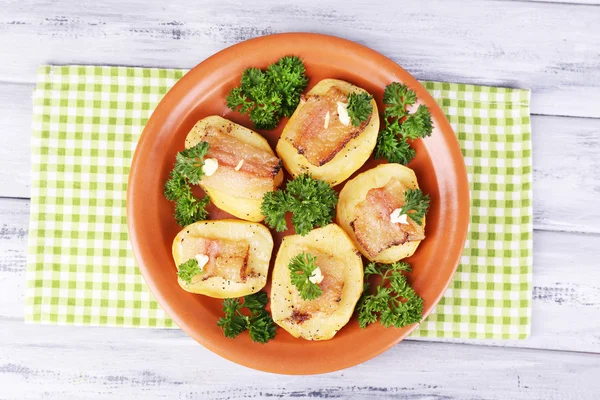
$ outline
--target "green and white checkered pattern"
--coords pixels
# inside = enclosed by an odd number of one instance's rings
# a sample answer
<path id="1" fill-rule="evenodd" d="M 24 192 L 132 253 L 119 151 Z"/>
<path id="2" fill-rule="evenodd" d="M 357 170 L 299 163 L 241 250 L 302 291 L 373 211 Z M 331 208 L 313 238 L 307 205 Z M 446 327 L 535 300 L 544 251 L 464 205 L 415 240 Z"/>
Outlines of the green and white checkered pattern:
<path id="1" fill-rule="evenodd" d="M 532 162 L 529 106 L 530 92 L 525 90 L 432 82 L 422 82 L 443 110 L 458 137 L 467 168 L 471 197 L 471 218 L 468 235 L 460 265 L 452 283 L 432 313 L 412 335 L 426 337 L 516 339 L 526 338 L 530 332 L 532 285 Z"/>
<path id="2" fill-rule="evenodd" d="M 25 314 L 25 321 L 64 324 L 154 327 L 175 327 L 148 290 L 136 266 L 127 235 L 125 204 L 128 171 L 137 141 L 149 116 L 164 94 L 187 71 L 143 68 L 76 66 L 42 66 L 34 96 L 33 138 L 32 142 L 33 174 Z M 528 91 L 442 83 L 423 82 L 445 111 L 458 136 L 468 169 L 472 200 L 472 213 L 469 235 L 458 272 L 440 304 L 414 335 L 424 337 L 483 338 L 525 338 L 530 328 L 532 251 L 531 152 Z"/>

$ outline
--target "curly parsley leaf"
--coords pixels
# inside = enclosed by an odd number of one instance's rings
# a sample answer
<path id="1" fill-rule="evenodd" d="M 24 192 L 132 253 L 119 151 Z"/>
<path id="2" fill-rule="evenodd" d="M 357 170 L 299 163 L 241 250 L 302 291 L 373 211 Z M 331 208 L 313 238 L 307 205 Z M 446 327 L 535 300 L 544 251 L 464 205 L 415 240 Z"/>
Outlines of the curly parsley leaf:
<path id="1" fill-rule="evenodd" d="M 178 266 L 178 270 L 177 274 L 181 280 L 189 284 L 191 282 L 192 278 L 200 274 L 203 272 L 198 263 L 196 259 L 191 259 L 183 263 Z"/>
<path id="2" fill-rule="evenodd" d="M 208 213 L 206 207 L 211 199 L 207 196 L 202 198 L 198 198 L 193 195 L 189 189 L 188 194 L 178 198 L 175 202 L 174 216 L 177 222 L 181 226 L 186 226 L 198 221 L 207 219 Z"/>
<path id="3" fill-rule="evenodd" d="M 348 95 L 348 104 L 347 108 L 348 114 L 351 119 L 352 125 L 357 127 L 361 125 L 364 121 L 367 121 L 373 112 L 373 108 L 371 102 L 373 98 L 372 96 L 365 92 L 358 93 L 352 93 Z"/>
<path id="4" fill-rule="evenodd" d="M 430 136 L 432 132 L 432 122 L 431 115 L 427 107 L 420 104 L 416 112 L 407 116 L 400 126 L 400 135 L 405 138 L 408 138 L 413 140 L 425 137 L 426 136 Z"/>
<path id="5" fill-rule="evenodd" d="M 256 315 L 251 316 L 248 321 L 248 327 L 250 338 L 255 342 L 263 344 L 274 338 L 276 333 L 276 326 L 271 316 L 268 312 L 264 311 Z"/>
<path id="6" fill-rule="evenodd" d="M 244 92 L 241 87 L 234 87 L 230 92 L 226 98 L 227 106 L 229 108 L 232 110 L 236 110 L 242 114 L 248 113 L 252 108 L 254 104 L 248 97 Z"/>
<path id="7" fill-rule="evenodd" d="M 383 101 L 385 105 L 383 122 L 385 126 L 379 133 L 375 150 L 375 158 L 386 159 L 390 162 L 399 163 L 406 165 L 414 158 L 415 152 L 407 141 L 426 137 L 431 135 L 433 127 L 430 111 L 425 105 L 420 105 L 414 113 L 408 113 L 407 108 L 415 104 L 417 100 L 415 92 L 403 84 L 394 81 L 384 89 Z"/>
<path id="8" fill-rule="evenodd" d="M 410 89 L 406 85 L 394 82 L 385 87 L 383 98 L 383 102 L 386 107 L 383 115 L 387 118 L 403 118 L 407 113 L 406 108 L 416 103 L 416 93 Z"/>
<path id="9" fill-rule="evenodd" d="M 201 142 L 194 146 L 179 152 L 176 156 L 176 162 L 164 187 L 164 194 L 167 200 L 175 202 L 174 216 L 178 224 L 182 226 L 186 226 L 197 221 L 207 219 L 208 213 L 205 208 L 209 202 L 209 197 L 198 198 L 193 195 L 190 185 L 199 183 L 203 175 L 202 167 L 204 164 L 204 158 L 208 151 L 209 147 L 208 142 Z"/>
<path id="10" fill-rule="evenodd" d="M 284 232 L 287 228 L 285 216 L 289 209 L 288 197 L 284 191 L 280 190 L 275 190 L 277 191 L 268 192 L 264 195 L 261 207 L 261 211 L 265 217 L 265 223 L 278 232 Z"/>
<path id="11" fill-rule="evenodd" d="M 405 262 L 399 262 L 388 265 L 384 264 L 369 263 L 365 269 L 365 278 L 372 276 L 381 276 L 381 282 L 372 293 L 368 293 L 369 285 L 365 283 L 365 290 L 357 306 L 359 327 L 364 328 L 378 320 L 385 327 L 393 326 L 399 328 L 421 321 L 423 310 L 423 301 L 408 283 L 404 272 L 410 272 L 410 265 Z"/>
<path id="12" fill-rule="evenodd" d="M 308 79 L 305 67 L 300 58 L 296 56 L 285 56 L 275 63 L 270 65 L 267 70 L 266 74 L 274 90 L 280 94 L 281 98 L 281 112 L 283 116 L 290 117 L 295 110 L 299 102 L 302 92 L 306 87 L 308 83 Z"/>
<path id="13" fill-rule="evenodd" d="M 397 124 L 389 126 L 381 131 L 378 136 L 374 154 L 375 158 L 380 159 L 386 159 L 392 163 L 398 163 L 406 165 L 415 157 L 416 153 L 409 143 L 403 140 L 398 140 L 398 129 L 394 129 L 394 125 L 397 126 Z"/>
<path id="14" fill-rule="evenodd" d="M 256 127 L 260 129 L 274 129 L 282 116 L 290 117 L 299 103 L 301 94 L 308 84 L 305 67 L 300 58 L 296 56 L 287 56 L 270 65 L 265 71 L 258 68 L 248 68 L 243 73 L 239 87 L 233 88 L 226 97 L 227 106 L 232 110 L 248 115 Z"/>
<path id="15" fill-rule="evenodd" d="M 287 227 L 285 216 L 287 212 L 292 212 L 292 223 L 297 233 L 304 236 L 317 226 L 324 226 L 330 223 L 333 219 L 338 199 L 337 194 L 328 183 L 314 178 L 308 174 L 303 174 L 288 182 L 285 190 L 278 190 L 264 194 L 261 210 L 265 218 L 265 223 L 279 232 L 284 231 Z"/>
<path id="16" fill-rule="evenodd" d="M 225 313 L 225 317 L 221 317 L 216 324 L 223 329 L 225 336 L 232 339 L 236 337 L 245 330 L 247 329 L 247 317 L 240 313 L 242 307 L 239 300 L 230 298 L 223 301 L 223 312 Z"/>
<path id="17" fill-rule="evenodd" d="M 210 145 L 206 142 L 200 142 L 192 147 L 177 153 L 176 157 L 176 161 L 174 169 L 175 173 L 186 178 L 190 184 L 198 184 L 204 174 L 201 167 L 204 165 L 204 158 L 208 151 Z"/>
<path id="18" fill-rule="evenodd" d="M 184 176 L 174 170 L 171 170 L 170 177 L 165 184 L 164 193 L 165 197 L 170 201 L 175 201 L 179 198 L 188 194 L 189 190 L 190 190 L 186 179 Z"/>
<path id="19" fill-rule="evenodd" d="M 292 258 L 288 266 L 290 273 L 291 283 L 297 288 L 301 298 L 305 300 L 312 300 L 318 298 L 322 293 L 322 289 L 316 284 L 310 281 L 309 279 L 318 267 L 315 265 L 316 258 L 314 255 L 307 253 L 301 253 Z"/>
<path id="20" fill-rule="evenodd" d="M 225 315 L 218 320 L 217 325 L 223 329 L 225 336 L 232 339 L 236 337 L 245 330 L 249 331 L 251 340 L 263 344 L 274 338 L 276 333 L 276 326 L 269 312 L 265 309 L 268 299 L 267 294 L 263 292 L 259 292 L 245 297 L 242 304 L 239 299 L 225 299 L 223 302 L 223 311 Z M 248 309 L 249 315 L 242 314 L 242 308 Z"/>
<path id="21" fill-rule="evenodd" d="M 400 214 L 407 214 L 409 218 L 410 218 L 418 224 L 422 226 L 422 220 L 427 212 L 430 204 L 430 195 L 424 195 L 420 189 L 407 189 L 404 194 L 404 204 L 401 209 Z"/>
<path id="22" fill-rule="evenodd" d="M 268 303 L 268 297 L 266 293 L 261 291 L 251 295 L 245 296 L 244 301 L 244 307 L 248 308 L 251 313 L 256 314 L 260 313 Z"/>

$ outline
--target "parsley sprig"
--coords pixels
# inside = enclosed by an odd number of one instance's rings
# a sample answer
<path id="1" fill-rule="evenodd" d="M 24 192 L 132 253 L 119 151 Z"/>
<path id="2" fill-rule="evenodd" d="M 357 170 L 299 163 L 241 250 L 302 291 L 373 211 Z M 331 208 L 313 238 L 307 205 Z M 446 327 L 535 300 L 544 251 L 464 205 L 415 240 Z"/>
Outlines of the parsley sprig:
<path id="1" fill-rule="evenodd" d="M 226 315 L 218 320 L 217 325 L 223 329 L 225 336 L 232 339 L 236 337 L 245 330 L 248 330 L 251 338 L 254 342 L 265 343 L 274 338 L 276 333 L 276 326 L 269 312 L 264 309 L 269 299 L 264 291 L 243 297 L 243 304 L 239 299 L 231 298 L 223 300 L 223 311 Z M 242 313 L 243 307 L 249 311 L 249 316 Z"/>
<path id="2" fill-rule="evenodd" d="M 304 64 L 298 56 L 286 56 L 269 66 L 266 71 L 256 68 L 248 68 L 243 72 L 240 86 L 232 89 L 226 99 L 228 107 L 234 111 L 238 111 L 243 114 L 248 114 L 255 126 L 260 129 L 274 129 L 282 116 L 288 117 L 292 115 L 298 105 L 302 91 L 306 88 L 308 81 Z"/>
<path id="3" fill-rule="evenodd" d="M 364 328 L 378 320 L 385 327 L 393 326 L 399 328 L 421 321 L 423 310 L 423 301 L 408 283 L 404 272 L 410 272 L 411 268 L 407 262 L 398 262 L 388 265 L 384 264 L 370 263 L 365 267 L 365 280 L 374 275 L 381 277 L 381 282 L 374 291 L 369 293 L 369 283 L 365 283 L 365 289 L 363 295 L 359 301 L 357 307 L 359 327 Z"/>
<path id="4" fill-rule="evenodd" d="M 404 194 L 404 202 L 405 202 L 400 211 L 400 215 L 405 214 L 419 225 L 422 225 L 422 220 L 427 212 L 430 204 L 430 195 L 424 195 L 420 189 L 407 189 Z"/>
<path id="5" fill-rule="evenodd" d="M 187 283 L 191 283 L 192 278 L 198 275 L 203 273 L 203 271 L 200 267 L 196 259 L 191 259 L 183 263 L 178 266 L 178 271 L 177 273 L 180 279 Z"/>
<path id="6" fill-rule="evenodd" d="M 318 226 L 324 226 L 330 223 L 334 216 L 338 198 L 337 194 L 327 182 L 314 178 L 308 174 L 303 174 L 288 182 L 285 190 L 279 189 L 275 191 L 266 193 L 263 198 L 261 209 L 267 225 L 279 232 L 285 231 L 287 227 L 285 217 L 287 212 L 292 212 L 292 223 L 296 232 L 303 236 L 307 234 L 314 228 Z"/>
<path id="7" fill-rule="evenodd" d="M 175 202 L 175 210 L 174 215 L 178 224 L 182 226 L 186 226 L 194 222 L 206 219 L 208 214 L 205 208 L 209 202 L 209 197 L 198 198 L 193 195 L 190 185 L 199 183 L 203 175 L 202 167 L 204 164 L 204 158 L 208 151 L 209 146 L 207 142 L 200 142 L 196 146 L 183 150 L 176 155 L 176 162 L 164 187 L 164 195 L 169 200 Z"/>
<path id="8" fill-rule="evenodd" d="M 365 92 L 361 92 L 359 93 L 352 93 L 347 96 L 348 104 L 347 109 L 349 117 L 350 115 L 352 125 L 356 127 L 360 126 L 364 121 L 368 120 L 373 111 L 372 103 L 371 105 L 372 96 Z"/>
<path id="9" fill-rule="evenodd" d="M 415 104 L 417 100 L 416 93 L 403 84 L 393 82 L 385 88 L 383 99 L 385 105 L 384 120 L 385 127 L 379 133 L 375 150 L 375 158 L 386 159 L 390 162 L 407 165 L 417 154 L 407 141 L 426 137 L 431 135 L 433 126 L 430 112 L 425 105 L 420 105 L 414 113 L 410 114 L 406 109 Z"/>
<path id="10" fill-rule="evenodd" d="M 316 257 L 309 253 L 301 253 L 292 258 L 288 266 L 290 273 L 291 283 L 297 288 L 301 298 L 305 300 L 312 300 L 318 298 L 322 293 L 322 289 L 316 284 L 310 281 L 309 279 L 317 268 L 315 263 Z"/>

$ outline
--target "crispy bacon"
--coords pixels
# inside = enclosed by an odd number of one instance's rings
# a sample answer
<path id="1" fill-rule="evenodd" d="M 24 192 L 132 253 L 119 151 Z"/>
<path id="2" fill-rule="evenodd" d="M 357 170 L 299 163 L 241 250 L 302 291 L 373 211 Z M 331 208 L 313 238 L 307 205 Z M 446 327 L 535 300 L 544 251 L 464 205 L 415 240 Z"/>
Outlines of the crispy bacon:
<path id="1" fill-rule="evenodd" d="M 269 152 L 238 140 L 233 136 L 213 126 L 209 126 L 203 139 L 210 145 L 206 158 L 214 158 L 218 160 L 219 166 L 214 174 L 210 176 L 203 176 L 202 183 L 217 190 L 239 197 L 260 199 L 267 192 L 275 189 L 274 177 L 279 173 L 282 165 L 280 160 Z M 242 159 L 243 161 L 240 170 L 235 170 Z"/>
<path id="2" fill-rule="evenodd" d="M 328 162 L 347 145 L 350 140 L 358 136 L 367 127 L 369 119 L 356 128 L 353 124 L 345 125 L 340 122 L 337 110 L 337 101 L 347 103 L 347 97 L 340 89 L 334 86 L 329 89 L 324 95 L 309 95 L 302 99 L 303 105 L 300 113 L 296 116 L 290 129 L 290 134 L 287 138 L 300 154 L 304 155 L 310 163 L 316 166 L 322 166 Z M 329 122 L 325 129 L 325 122 L 327 111 L 330 115 Z"/>
<path id="3" fill-rule="evenodd" d="M 193 237 L 186 240 L 183 252 L 183 259 L 189 259 L 193 258 L 198 254 L 203 254 L 209 256 L 209 261 L 203 268 L 202 281 L 217 276 L 236 282 L 245 282 L 251 271 L 248 271 L 249 243 L 242 241 L 233 241 L 221 239 L 210 239 L 198 237 Z"/>
<path id="4" fill-rule="evenodd" d="M 293 311 L 292 318 L 296 315 L 302 315 L 302 321 L 294 320 L 295 323 L 300 323 L 311 318 L 314 313 L 322 313 L 328 315 L 333 313 L 338 308 L 344 285 L 344 266 L 343 261 L 329 254 L 324 253 L 312 248 L 305 250 L 317 257 L 316 264 L 321 270 L 324 277 L 319 286 L 322 290 L 322 294 L 317 298 L 313 300 L 303 300 L 298 293 L 294 293 L 294 301 L 295 306 Z"/>
<path id="5" fill-rule="evenodd" d="M 375 257 L 383 251 L 390 247 L 424 239 L 424 228 L 417 224 L 409 217 L 408 224 L 392 223 L 389 215 L 396 209 L 404 206 L 404 192 L 406 188 L 398 179 L 392 179 L 385 186 L 369 190 L 366 199 L 357 205 L 357 216 L 351 224 L 358 241 L 371 257 Z"/>

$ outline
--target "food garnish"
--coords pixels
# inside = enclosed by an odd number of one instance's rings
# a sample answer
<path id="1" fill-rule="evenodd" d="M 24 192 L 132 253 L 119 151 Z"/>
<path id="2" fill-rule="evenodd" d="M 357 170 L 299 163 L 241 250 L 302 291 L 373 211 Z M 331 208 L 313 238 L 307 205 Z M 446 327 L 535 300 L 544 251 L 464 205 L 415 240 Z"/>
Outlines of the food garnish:
<path id="1" fill-rule="evenodd" d="M 248 115 L 256 127 L 260 129 L 272 129 L 276 127 L 281 117 L 290 117 L 298 105 L 302 91 L 306 88 L 308 81 L 304 64 L 298 56 L 287 56 L 270 65 L 265 71 L 258 68 L 248 68 L 243 72 L 240 86 L 232 89 L 226 99 L 228 107 L 232 110 Z"/>
<path id="2" fill-rule="evenodd" d="M 223 329 L 225 336 L 232 339 L 236 337 L 245 330 L 249 331 L 250 337 L 254 342 L 265 343 L 274 338 L 276 333 L 276 327 L 269 312 L 265 310 L 266 305 L 268 301 L 268 295 L 263 291 L 243 297 L 243 302 L 235 298 L 228 298 L 223 301 L 223 311 L 226 315 L 218 320 L 217 325 Z M 244 307 L 249 311 L 249 316 L 241 312 Z"/>
<path id="3" fill-rule="evenodd" d="M 329 224 L 333 219 L 338 198 L 336 193 L 329 184 L 321 180 L 313 178 L 310 174 L 303 174 L 288 182 L 284 191 L 280 189 L 264 194 L 261 210 L 265 218 L 265 223 L 279 232 L 285 231 L 287 227 L 285 218 L 287 211 L 292 213 L 292 223 L 296 232 L 303 236 L 309 233 L 313 228 Z"/>
<path id="4" fill-rule="evenodd" d="M 352 93 L 348 95 L 348 103 L 347 110 L 351 120 L 353 126 L 359 127 L 364 121 L 368 120 L 373 111 L 373 108 L 371 102 L 373 98 L 372 96 L 365 92 L 359 93 Z"/>
<path id="5" fill-rule="evenodd" d="M 309 253 L 301 253 L 292 258 L 288 266 L 290 271 L 291 283 L 297 288 L 301 298 L 305 300 L 312 300 L 318 298 L 322 293 L 322 289 L 318 286 L 319 280 L 324 279 L 319 268 L 315 263 L 317 258 L 313 255 Z"/>
<path id="6" fill-rule="evenodd" d="M 409 113 L 407 108 L 415 104 L 417 99 L 415 92 L 402 83 L 394 82 L 385 88 L 383 100 L 386 107 L 384 111 L 384 121 L 385 127 L 379 133 L 374 154 L 377 159 L 385 159 L 393 163 L 408 164 L 416 155 L 415 151 L 406 140 L 413 140 L 426 137 L 431 135 L 433 126 L 430 112 L 425 105 L 420 105 L 414 113 Z"/>
<path id="7" fill-rule="evenodd" d="M 209 145 L 205 142 L 200 142 L 195 146 L 177 153 L 176 162 L 164 187 L 164 195 L 169 200 L 175 202 L 175 218 L 178 224 L 182 226 L 186 226 L 197 221 L 202 220 L 207 218 L 208 214 L 205 208 L 209 202 L 209 197 L 198 198 L 193 195 L 190 185 L 199 183 L 203 175 L 204 157 L 208 151 Z"/>
<path id="8" fill-rule="evenodd" d="M 422 226 L 422 220 L 427 212 L 429 207 L 430 201 L 430 195 L 424 195 L 420 189 L 407 189 L 404 194 L 404 204 L 401 209 L 399 213 L 400 215 L 407 214 L 409 218 L 410 218 L 418 224 Z"/>
<path id="9" fill-rule="evenodd" d="M 178 271 L 177 273 L 178 277 L 188 284 L 191 283 L 192 278 L 202 273 L 203 271 L 198 262 L 197 259 L 191 259 L 178 266 Z"/>
<path id="10" fill-rule="evenodd" d="M 421 321 L 423 310 L 423 300 L 410 286 L 403 272 L 411 272 L 411 265 L 405 262 L 398 262 L 391 264 L 382 264 L 370 262 L 365 269 L 365 280 L 374 275 L 381 277 L 381 282 L 374 291 L 369 292 L 370 284 L 366 282 L 363 294 L 357 305 L 358 319 L 360 328 L 365 328 L 379 319 L 380 324 L 386 327 L 392 326 L 399 328 Z"/>

